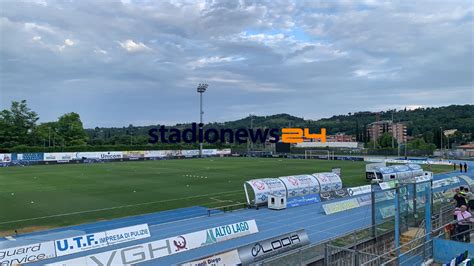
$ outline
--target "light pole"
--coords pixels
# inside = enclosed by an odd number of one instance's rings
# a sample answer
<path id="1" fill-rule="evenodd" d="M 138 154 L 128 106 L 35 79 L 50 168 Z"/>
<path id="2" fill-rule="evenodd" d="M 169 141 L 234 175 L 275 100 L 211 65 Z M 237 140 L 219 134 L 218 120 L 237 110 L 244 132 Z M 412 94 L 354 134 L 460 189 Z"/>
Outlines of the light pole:
<path id="1" fill-rule="evenodd" d="M 443 150 L 443 131 L 441 126 L 440 129 L 440 138 L 441 144 L 440 142 L 441 155 L 441 159 L 445 158 L 444 157 Z"/>
<path id="2" fill-rule="evenodd" d="M 204 114 L 203 110 L 203 106 L 202 97 L 203 93 L 205 92 L 208 87 L 208 84 L 199 84 L 197 88 L 197 92 L 199 93 L 200 97 L 200 124 L 204 123 L 203 122 L 203 114 Z M 202 150 L 203 144 L 201 141 L 199 144 L 199 157 L 203 158 L 202 157 Z"/>

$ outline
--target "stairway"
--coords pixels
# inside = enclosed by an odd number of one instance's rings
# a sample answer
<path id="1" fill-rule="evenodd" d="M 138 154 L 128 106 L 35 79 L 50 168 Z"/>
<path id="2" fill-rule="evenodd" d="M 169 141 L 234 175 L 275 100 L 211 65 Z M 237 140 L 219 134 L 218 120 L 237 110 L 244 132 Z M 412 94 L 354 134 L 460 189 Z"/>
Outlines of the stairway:
<path id="1" fill-rule="evenodd" d="M 400 242 L 401 250 L 400 248 L 401 253 L 405 253 L 411 249 L 421 244 L 421 240 L 419 241 L 412 242 L 412 243 L 408 245 L 404 245 L 406 244 L 415 239 L 416 239 L 425 234 L 425 232 L 424 228 L 413 227 L 409 227 L 407 231 L 401 234 L 400 238 Z"/>

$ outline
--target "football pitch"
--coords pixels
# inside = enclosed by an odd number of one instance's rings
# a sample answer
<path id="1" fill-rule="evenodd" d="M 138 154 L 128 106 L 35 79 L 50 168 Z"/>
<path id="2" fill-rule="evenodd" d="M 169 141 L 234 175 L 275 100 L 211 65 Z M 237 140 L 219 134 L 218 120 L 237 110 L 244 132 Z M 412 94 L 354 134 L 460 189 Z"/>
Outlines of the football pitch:
<path id="1" fill-rule="evenodd" d="M 331 171 L 331 167 L 340 167 L 344 186 L 348 187 L 368 184 L 365 180 L 365 162 L 261 158 L 231 158 L 216 158 L 121 162 L 90 164 L 71 164 L 0 168 L 0 235 L 11 234 L 13 229 L 23 232 L 95 221 L 191 206 L 221 207 L 246 202 L 243 190 L 243 182 L 253 178 L 277 177 L 286 175 L 309 174 L 317 172 Z M 437 172 L 450 171 L 451 167 L 433 166 L 432 171 Z"/>

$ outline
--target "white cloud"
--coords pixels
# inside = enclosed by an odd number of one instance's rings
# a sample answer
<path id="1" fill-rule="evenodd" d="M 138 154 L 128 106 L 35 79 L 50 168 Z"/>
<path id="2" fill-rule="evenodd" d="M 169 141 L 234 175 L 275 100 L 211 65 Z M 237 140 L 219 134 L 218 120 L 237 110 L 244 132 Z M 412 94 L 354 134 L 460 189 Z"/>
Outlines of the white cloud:
<path id="1" fill-rule="evenodd" d="M 68 46 L 73 46 L 75 43 L 73 40 L 69 39 L 65 39 L 64 44 Z"/>
<path id="2" fill-rule="evenodd" d="M 94 53 L 101 54 L 105 54 L 103 55 L 107 54 L 107 51 L 99 48 L 95 48 L 94 51 Z"/>
<path id="3" fill-rule="evenodd" d="M 52 34 L 56 33 L 55 32 L 52 28 L 46 25 L 42 25 L 32 22 L 28 22 L 24 23 L 24 28 L 28 31 L 40 31 Z"/>
<path id="4" fill-rule="evenodd" d="M 212 56 L 214 57 L 203 57 L 193 61 L 189 62 L 190 63 L 186 64 L 192 68 L 195 68 L 204 67 L 208 65 L 212 65 L 224 63 L 229 63 L 241 61 L 245 60 L 245 58 L 241 56 L 220 56 L 222 57 L 216 56 Z"/>
<path id="5" fill-rule="evenodd" d="M 150 51 L 151 49 L 143 43 L 141 42 L 134 42 L 133 40 L 129 39 L 122 42 L 119 42 L 120 46 L 128 52 L 133 53 L 137 52 Z"/>

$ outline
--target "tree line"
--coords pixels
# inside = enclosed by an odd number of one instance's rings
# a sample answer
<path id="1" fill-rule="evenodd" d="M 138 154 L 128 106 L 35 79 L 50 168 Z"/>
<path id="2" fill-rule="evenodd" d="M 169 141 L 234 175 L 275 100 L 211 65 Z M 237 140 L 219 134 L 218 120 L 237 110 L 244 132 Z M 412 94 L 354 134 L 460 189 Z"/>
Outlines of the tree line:
<path id="1" fill-rule="evenodd" d="M 313 132 L 317 132 L 322 128 L 326 128 L 329 134 L 335 134 L 340 132 L 355 136 L 357 141 L 365 143 L 367 148 L 383 149 L 392 147 L 392 134 L 386 133 L 376 140 L 371 140 L 367 133 L 367 126 L 376 120 L 376 115 L 381 120 L 388 120 L 392 119 L 396 122 L 402 122 L 407 125 L 407 135 L 414 137 L 407 145 L 408 149 L 431 150 L 440 147 L 443 141 L 443 146 L 466 143 L 473 140 L 474 126 L 474 105 L 452 105 L 447 107 L 429 108 L 420 108 L 413 110 L 391 110 L 380 112 L 359 112 L 333 116 L 329 118 L 317 120 L 304 119 L 286 114 L 281 114 L 266 116 L 249 116 L 238 120 L 219 123 L 207 123 L 206 127 L 235 129 L 242 128 L 272 128 L 293 127 L 308 128 Z M 24 100 L 19 102 L 13 101 L 10 108 L 0 111 L 0 151 L 76 151 L 96 150 L 167 149 L 179 148 L 186 149 L 198 148 L 196 144 L 183 144 L 170 146 L 162 143 L 154 144 L 150 148 L 148 130 L 160 125 L 138 126 L 129 125 L 125 127 L 97 127 L 90 129 L 84 129 L 80 116 L 73 112 L 62 115 L 54 122 L 38 123 L 39 118 L 37 114 L 27 106 L 27 102 Z M 440 132 L 447 129 L 457 129 L 458 131 L 449 137 L 445 136 Z M 231 147 L 223 142 L 207 147 L 222 148 Z M 172 127 L 183 129 L 189 127 L 189 124 L 177 124 Z"/>

